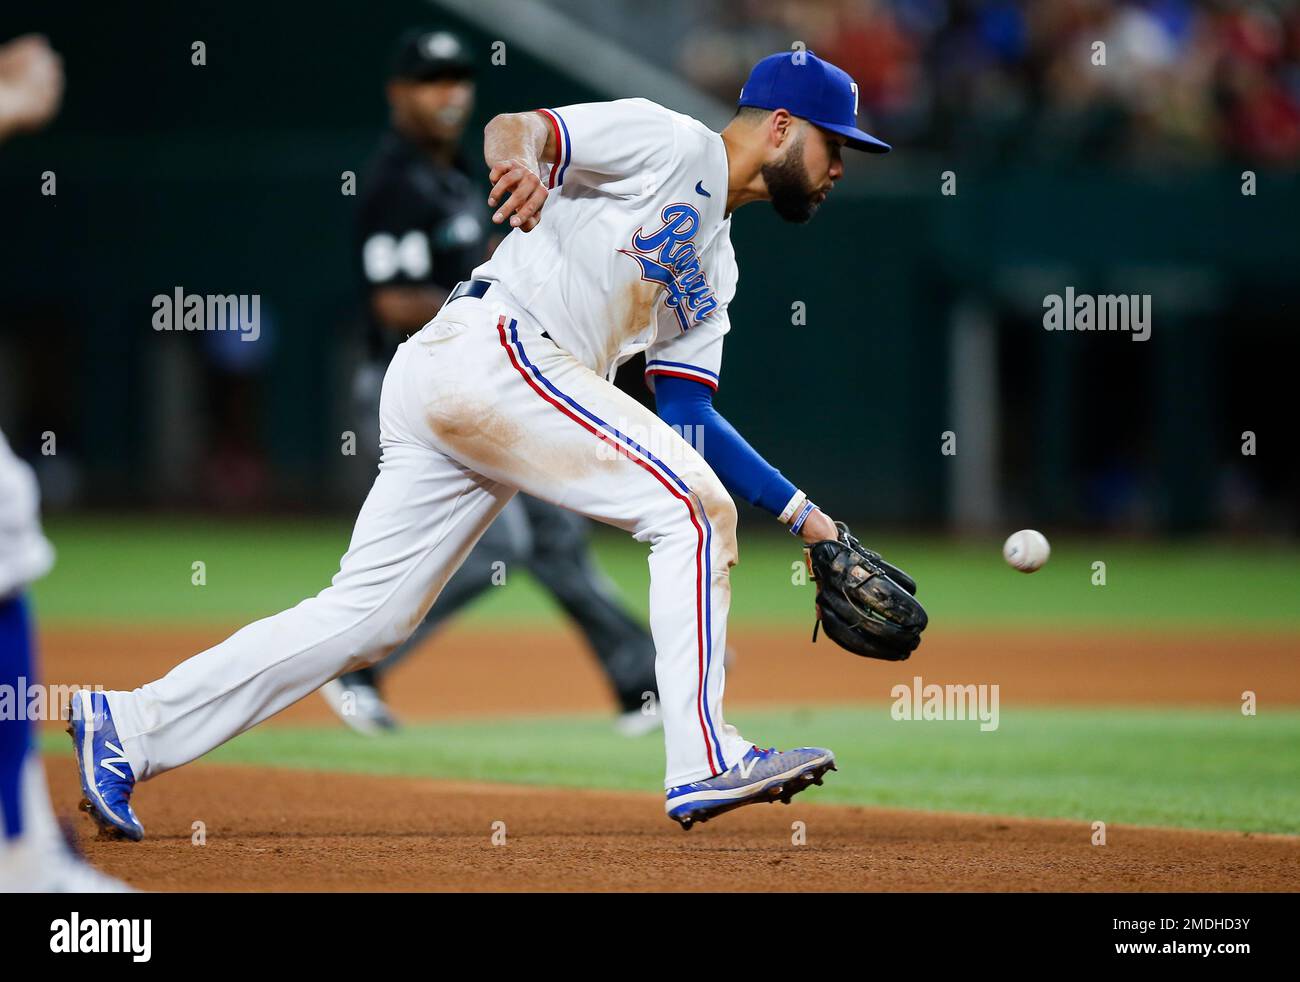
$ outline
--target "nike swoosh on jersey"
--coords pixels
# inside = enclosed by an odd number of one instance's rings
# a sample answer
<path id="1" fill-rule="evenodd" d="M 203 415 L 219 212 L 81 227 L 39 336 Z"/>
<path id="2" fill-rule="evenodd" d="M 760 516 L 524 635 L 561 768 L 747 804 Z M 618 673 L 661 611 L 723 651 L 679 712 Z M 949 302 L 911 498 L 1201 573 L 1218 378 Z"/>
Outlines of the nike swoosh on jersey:
<path id="1" fill-rule="evenodd" d="M 701 181 L 697 181 L 695 188 L 696 192 L 701 195 L 707 197 L 711 197 L 711 194 L 704 189 Z"/>

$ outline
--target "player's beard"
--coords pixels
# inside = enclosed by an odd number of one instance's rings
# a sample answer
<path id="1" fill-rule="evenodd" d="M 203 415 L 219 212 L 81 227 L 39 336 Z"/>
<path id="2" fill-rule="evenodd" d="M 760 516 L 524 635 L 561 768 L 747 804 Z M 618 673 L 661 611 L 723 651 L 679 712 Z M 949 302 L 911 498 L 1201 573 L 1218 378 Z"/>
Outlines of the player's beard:
<path id="1" fill-rule="evenodd" d="M 764 164 L 761 170 L 773 207 L 780 217 L 789 222 L 798 223 L 807 223 L 818 208 L 814 186 L 803 164 L 804 134 L 801 130 L 784 156 L 777 162 Z"/>

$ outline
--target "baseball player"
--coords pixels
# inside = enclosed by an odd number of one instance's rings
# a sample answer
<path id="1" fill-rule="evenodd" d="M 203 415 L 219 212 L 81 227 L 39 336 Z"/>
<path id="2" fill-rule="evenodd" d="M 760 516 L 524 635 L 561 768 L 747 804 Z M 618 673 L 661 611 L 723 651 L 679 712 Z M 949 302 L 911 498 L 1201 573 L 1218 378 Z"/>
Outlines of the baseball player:
<path id="1" fill-rule="evenodd" d="M 7 704 L 14 713 L 0 715 L 0 892 L 118 892 L 126 886 L 101 874 L 77 857 L 65 843 L 47 797 L 43 768 L 34 750 L 27 706 L 16 704 L 15 694 L 36 684 L 29 609 L 24 594 L 26 586 L 47 573 L 55 557 L 39 526 L 39 490 L 30 468 L 14 454 L 0 433 L 0 685 L 9 690 Z M 41 128 L 58 113 L 64 83 L 61 60 L 41 35 L 26 35 L 0 46 L 0 143 L 15 133 Z"/>
<path id="2" fill-rule="evenodd" d="M 730 215 L 745 204 L 769 199 L 783 219 L 809 220 L 843 173 L 843 147 L 881 153 L 890 148 L 856 126 L 856 86 L 845 72 L 803 51 L 770 55 L 755 66 L 741 94 L 739 112 L 721 133 L 642 98 L 496 116 L 484 131 L 494 221 L 512 229 L 491 259 L 453 291 L 437 316 L 398 348 L 385 376 L 381 400 L 382 462 L 332 586 L 296 607 L 253 624 L 132 692 L 78 693 L 71 727 L 90 812 L 106 828 L 137 840 L 144 832 L 129 803 L 134 784 L 192 760 L 308 694 L 335 675 L 378 660 L 410 634 L 479 537 L 518 490 L 620 528 L 649 547 L 650 613 L 666 751 L 666 812 L 685 829 L 735 807 L 794 796 L 835 767 L 830 749 L 762 750 L 724 721 L 724 652 L 731 568 L 737 557 L 735 495 L 763 508 L 821 555 L 828 544 L 841 546 L 821 575 L 838 577 L 867 608 L 859 616 L 886 617 L 904 594 L 807 496 L 760 457 L 712 407 L 738 274 L 730 239 Z M 653 413 L 610 383 L 617 366 L 643 351 L 658 410 Z M 675 425 L 703 429 L 703 457 Z"/>
<path id="3" fill-rule="evenodd" d="M 446 31 L 414 30 L 399 40 L 387 88 L 393 123 L 363 181 L 358 213 L 358 249 L 369 314 L 369 358 L 357 373 L 353 391 L 369 451 L 378 459 L 380 389 L 385 369 L 399 344 L 430 320 L 458 281 L 467 279 L 488 254 L 486 234 L 490 224 L 482 193 L 468 176 L 458 147 L 474 99 L 473 63 L 461 39 Z M 634 737 L 657 727 L 656 702 L 655 649 L 646 629 L 626 611 L 590 553 L 586 518 L 522 493 L 508 503 L 443 589 L 428 615 L 406 642 L 383 662 L 349 673 L 321 688 L 322 695 L 343 721 L 363 734 L 394 728 L 397 723 L 379 693 L 380 678 L 451 617 L 492 586 L 500 569 L 528 568 L 583 631 L 607 677 L 619 705 L 618 731 Z"/>

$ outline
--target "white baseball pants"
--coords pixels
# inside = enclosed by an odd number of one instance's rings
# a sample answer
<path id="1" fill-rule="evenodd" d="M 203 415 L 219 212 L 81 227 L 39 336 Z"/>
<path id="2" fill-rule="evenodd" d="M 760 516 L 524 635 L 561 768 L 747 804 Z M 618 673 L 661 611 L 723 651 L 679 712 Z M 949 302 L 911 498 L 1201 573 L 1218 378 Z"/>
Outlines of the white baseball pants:
<path id="1" fill-rule="evenodd" d="M 730 598 L 729 568 L 736 560 L 736 510 L 731 498 L 702 457 L 658 417 L 555 345 L 496 287 L 484 299 L 457 299 L 397 351 L 385 377 L 381 401 L 382 462 L 332 586 L 291 609 L 254 623 L 133 692 L 107 694 L 118 733 L 137 779 L 144 779 L 189 762 L 306 696 L 333 677 L 381 659 L 411 633 L 486 527 L 518 489 L 628 531 L 650 546 L 650 615 L 667 757 L 666 788 L 718 774 L 737 763 L 751 745 L 723 720 L 725 628 Z"/>

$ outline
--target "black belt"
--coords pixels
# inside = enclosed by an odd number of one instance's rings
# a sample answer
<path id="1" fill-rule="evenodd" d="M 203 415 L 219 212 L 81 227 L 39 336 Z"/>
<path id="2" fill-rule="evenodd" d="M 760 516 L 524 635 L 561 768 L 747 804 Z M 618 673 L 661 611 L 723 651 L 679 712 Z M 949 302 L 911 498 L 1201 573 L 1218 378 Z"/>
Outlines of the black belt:
<path id="1" fill-rule="evenodd" d="M 449 295 L 446 304 L 464 297 L 482 298 L 493 282 L 483 279 L 471 279 L 458 282 Z"/>
<path id="2" fill-rule="evenodd" d="M 460 281 L 451 292 L 444 304 L 445 306 L 453 301 L 467 296 L 481 299 L 494 282 L 483 279 L 471 279 L 467 281 Z M 551 340 L 550 334 L 542 332 L 542 337 Z"/>

